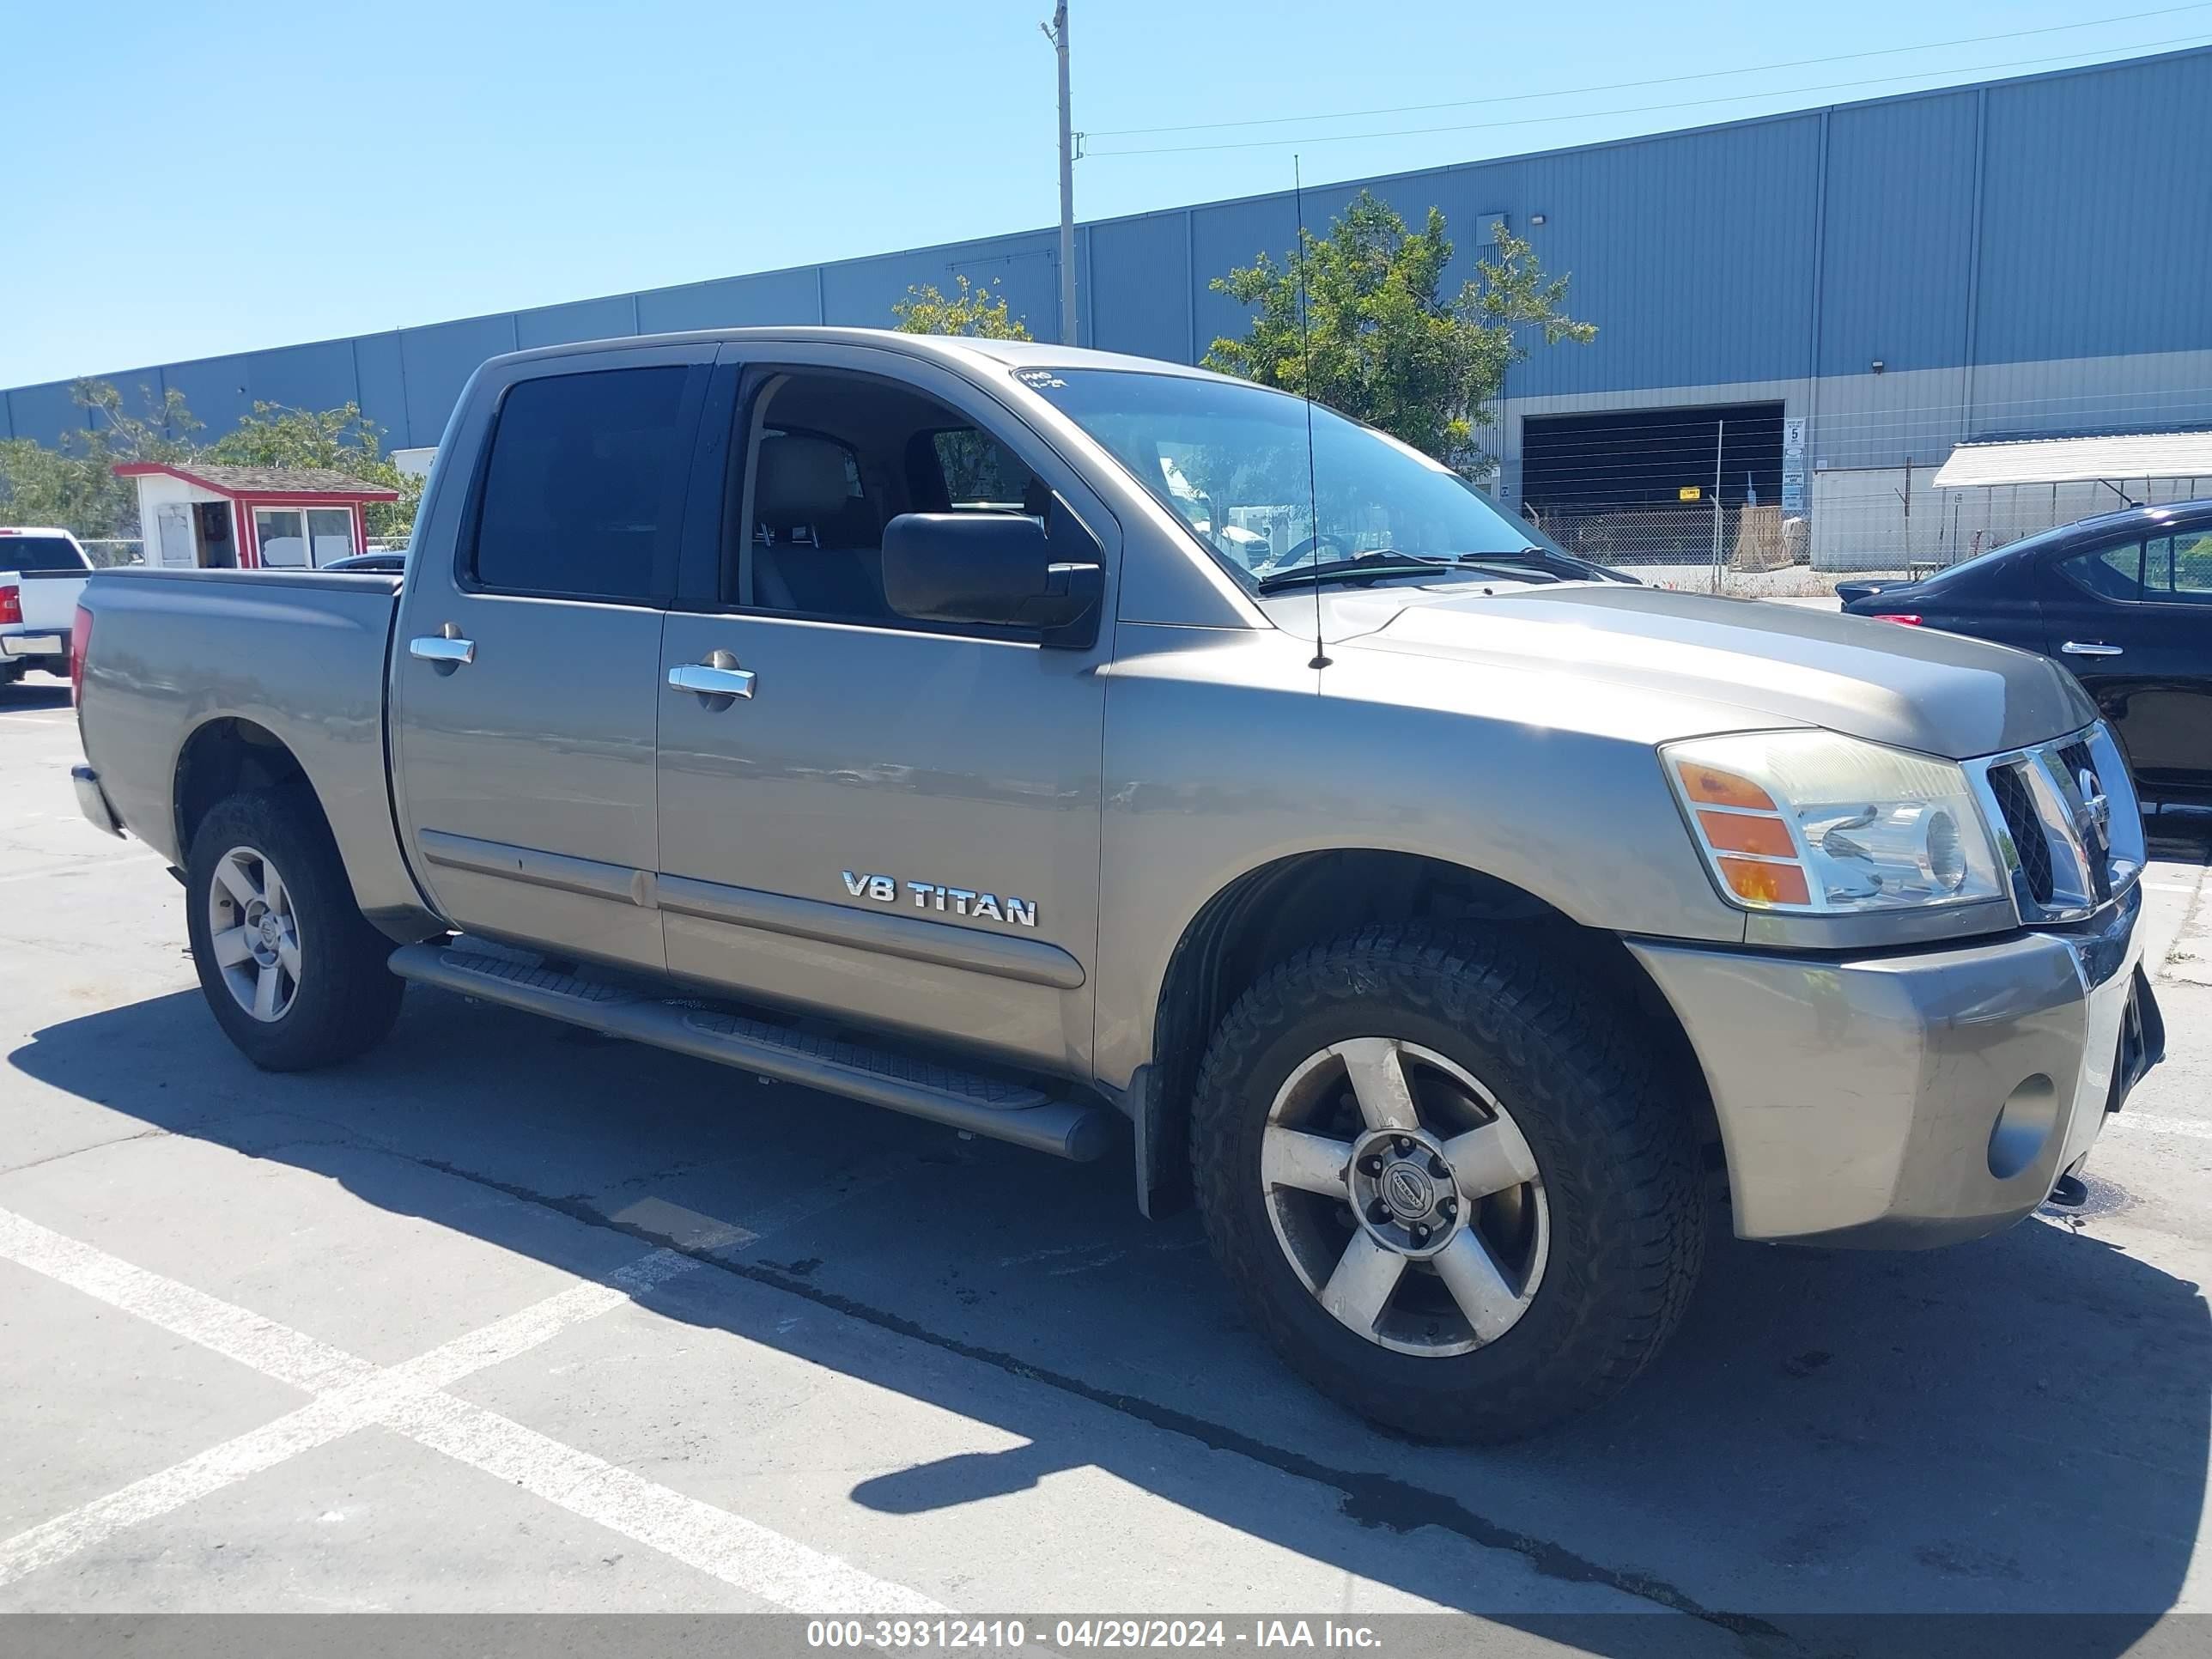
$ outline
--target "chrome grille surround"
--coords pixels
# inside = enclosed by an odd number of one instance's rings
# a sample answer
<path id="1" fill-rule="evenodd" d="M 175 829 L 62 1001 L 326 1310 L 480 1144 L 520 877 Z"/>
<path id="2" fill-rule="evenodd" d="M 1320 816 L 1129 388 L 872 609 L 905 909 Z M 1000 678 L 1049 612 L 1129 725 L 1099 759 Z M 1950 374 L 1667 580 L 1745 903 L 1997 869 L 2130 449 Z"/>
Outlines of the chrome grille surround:
<path id="1" fill-rule="evenodd" d="M 2081 732 L 1965 763 L 1965 769 L 2007 875 L 2020 921 L 2029 925 L 2075 921 L 2088 917 L 2132 885 L 2141 874 L 2146 855 L 2138 800 L 2124 758 L 2103 721 Z"/>

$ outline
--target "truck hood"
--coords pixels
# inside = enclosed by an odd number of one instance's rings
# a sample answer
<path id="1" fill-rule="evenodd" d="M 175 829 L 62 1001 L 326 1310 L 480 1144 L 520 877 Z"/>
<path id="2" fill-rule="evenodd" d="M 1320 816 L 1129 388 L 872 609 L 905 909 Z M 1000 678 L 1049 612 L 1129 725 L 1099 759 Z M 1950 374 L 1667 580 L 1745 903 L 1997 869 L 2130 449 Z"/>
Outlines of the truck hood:
<path id="1" fill-rule="evenodd" d="M 2074 677 L 2047 659 L 1954 635 L 1774 602 L 1709 598 L 1648 587 L 1586 584 L 1480 586 L 1442 581 L 1431 586 L 1340 590 L 1323 594 L 1322 627 L 1333 651 L 1401 653 L 1507 669 L 1521 667 L 1617 686 L 1625 696 L 1656 694 L 1742 713 L 1736 729 L 1799 723 L 1958 760 L 1978 757 L 2076 731 L 2096 717 Z"/>

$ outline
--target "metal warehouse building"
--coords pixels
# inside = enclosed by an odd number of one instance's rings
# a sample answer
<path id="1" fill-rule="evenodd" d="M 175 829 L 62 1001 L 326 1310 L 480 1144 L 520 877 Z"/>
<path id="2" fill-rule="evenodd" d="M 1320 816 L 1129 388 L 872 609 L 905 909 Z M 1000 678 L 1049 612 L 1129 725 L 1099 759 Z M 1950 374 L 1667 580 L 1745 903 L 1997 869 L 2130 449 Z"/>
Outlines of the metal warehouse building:
<path id="1" fill-rule="evenodd" d="M 1808 517 L 1815 562 L 1834 566 L 1948 557 L 2115 501 L 2100 483 L 1934 491 L 1929 477 L 1961 441 L 2212 425 L 2212 48 L 1313 188 L 1306 218 L 1318 225 L 1366 186 L 1415 221 L 1433 204 L 1447 214 L 1465 274 L 1494 222 L 1529 240 L 1547 270 L 1571 274 L 1571 310 L 1599 325 L 1595 343 L 1541 348 L 1511 372 L 1493 438 L 1499 495 L 1555 525 L 1671 509 L 1686 500 L 1764 502 Z M 102 375 L 126 389 L 177 390 L 215 433 L 262 401 L 314 409 L 356 401 L 395 449 L 434 445 L 468 374 L 493 353 L 581 338 L 733 325 L 809 323 L 883 325 L 913 283 L 994 282 L 1041 338 L 1060 331 L 1055 235 L 1041 231 Z M 1288 192 L 1091 222 L 1077 230 L 1079 337 L 1085 344 L 1188 362 L 1243 318 L 1209 281 L 1295 239 Z M 60 383 L 10 389 L 0 399 L 6 434 L 51 441 L 84 418 Z M 2113 481 L 2138 498 L 2212 492 L 2212 477 Z"/>

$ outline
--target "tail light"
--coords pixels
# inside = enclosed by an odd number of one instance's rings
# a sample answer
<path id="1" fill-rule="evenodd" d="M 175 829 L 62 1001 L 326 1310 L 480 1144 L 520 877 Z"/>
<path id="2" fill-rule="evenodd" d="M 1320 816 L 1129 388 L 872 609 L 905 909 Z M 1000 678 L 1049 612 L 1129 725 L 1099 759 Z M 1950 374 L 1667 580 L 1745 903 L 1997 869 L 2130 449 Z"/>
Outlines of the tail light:
<path id="1" fill-rule="evenodd" d="M 0 624 L 20 624 L 22 621 L 20 588 L 13 584 L 0 586 Z"/>
<path id="2" fill-rule="evenodd" d="M 1920 615 L 1910 613 L 1880 614 L 1878 619 L 1908 626 L 1922 626 L 1923 619 Z"/>
<path id="3" fill-rule="evenodd" d="M 75 610 L 72 623 L 69 659 L 69 672 L 72 690 L 72 702 L 81 707 L 83 678 L 87 652 L 93 629 L 93 614 L 80 604 Z"/>

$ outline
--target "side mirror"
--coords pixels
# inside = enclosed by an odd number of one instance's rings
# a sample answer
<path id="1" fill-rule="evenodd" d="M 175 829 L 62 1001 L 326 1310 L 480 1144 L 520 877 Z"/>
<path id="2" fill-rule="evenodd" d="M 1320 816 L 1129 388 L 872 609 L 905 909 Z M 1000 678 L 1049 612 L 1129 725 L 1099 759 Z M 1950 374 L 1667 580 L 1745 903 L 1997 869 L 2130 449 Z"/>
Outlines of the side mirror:
<path id="1" fill-rule="evenodd" d="M 905 514 L 891 519 L 883 535 L 883 573 L 886 599 L 897 614 L 916 620 L 1006 626 L 1041 630 L 1041 644 L 1064 648 L 1086 648 L 1097 642 L 1104 583 L 1099 545 L 1056 501 L 1051 535 L 1033 517 L 989 512 Z"/>

